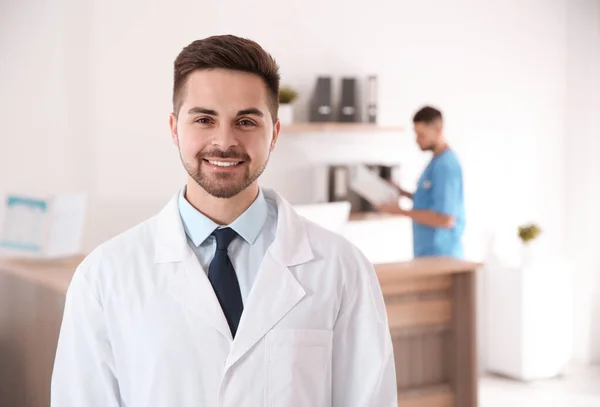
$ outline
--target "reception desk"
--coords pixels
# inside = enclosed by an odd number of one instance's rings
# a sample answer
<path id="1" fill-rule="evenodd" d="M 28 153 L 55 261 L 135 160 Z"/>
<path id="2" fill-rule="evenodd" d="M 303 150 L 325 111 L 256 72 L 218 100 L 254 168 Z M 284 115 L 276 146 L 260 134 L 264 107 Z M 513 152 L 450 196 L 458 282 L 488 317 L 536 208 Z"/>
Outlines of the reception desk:
<path id="1" fill-rule="evenodd" d="M 385 299 L 394 347 L 400 407 L 474 407 L 478 405 L 477 388 L 476 310 L 475 273 L 480 265 L 448 258 L 429 257 L 375 266 Z"/>
<path id="2" fill-rule="evenodd" d="M 65 293 L 73 273 L 82 258 L 67 261 L 43 264 L 23 261 L 0 261 L 0 406 L 21 407 L 49 407 L 50 380 L 64 304 Z"/>
<path id="3" fill-rule="evenodd" d="M 423 258 L 409 261 L 375 265 L 385 298 L 394 345 L 400 407 L 476 407 L 477 398 L 474 272 L 478 264 L 442 258 Z M 50 380 L 64 304 L 64 296 L 73 273 L 82 258 L 52 263 L 40 263 L 21 261 L 0 261 L 0 406 L 37 407 L 49 406 Z"/>

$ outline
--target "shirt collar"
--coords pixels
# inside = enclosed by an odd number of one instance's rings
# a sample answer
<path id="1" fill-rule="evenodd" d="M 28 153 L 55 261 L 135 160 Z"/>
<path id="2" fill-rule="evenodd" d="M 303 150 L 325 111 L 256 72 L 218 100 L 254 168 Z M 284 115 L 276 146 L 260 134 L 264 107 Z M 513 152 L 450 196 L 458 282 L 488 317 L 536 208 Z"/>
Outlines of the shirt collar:
<path id="1" fill-rule="evenodd" d="M 185 187 L 180 191 L 179 198 L 179 210 L 185 232 L 188 237 L 196 247 L 200 246 L 211 234 L 215 230 L 221 226 L 211 220 L 192 206 L 185 198 Z M 229 226 L 248 243 L 253 244 L 258 236 L 267 218 L 268 212 L 268 205 L 261 189 L 258 196 L 248 209 L 233 222 Z"/>

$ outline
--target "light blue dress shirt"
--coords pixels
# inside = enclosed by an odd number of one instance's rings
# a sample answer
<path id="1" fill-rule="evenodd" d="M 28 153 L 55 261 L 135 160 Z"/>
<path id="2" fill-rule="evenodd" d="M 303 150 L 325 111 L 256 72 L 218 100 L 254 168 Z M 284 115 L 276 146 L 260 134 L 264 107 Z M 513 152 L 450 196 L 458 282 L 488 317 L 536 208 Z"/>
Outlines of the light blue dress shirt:
<path id="1" fill-rule="evenodd" d="M 194 208 L 185 198 L 185 187 L 179 194 L 179 211 L 187 237 L 188 243 L 196 255 L 200 264 L 207 274 L 216 250 L 216 239 L 211 235 L 214 230 L 221 227 L 230 227 L 237 232 L 238 236 L 230 244 L 228 253 L 237 275 L 243 302 L 245 303 L 257 275 L 264 256 L 275 237 L 277 221 L 277 204 L 265 198 L 262 189 L 255 200 L 247 210 L 229 225 L 219 225 Z"/>

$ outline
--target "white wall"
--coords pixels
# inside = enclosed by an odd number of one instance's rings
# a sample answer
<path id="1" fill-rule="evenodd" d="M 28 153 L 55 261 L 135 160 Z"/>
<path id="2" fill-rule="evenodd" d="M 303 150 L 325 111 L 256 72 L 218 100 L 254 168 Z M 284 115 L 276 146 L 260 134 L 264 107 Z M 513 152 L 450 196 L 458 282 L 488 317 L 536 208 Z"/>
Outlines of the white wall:
<path id="1" fill-rule="evenodd" d="M 467 251 L 479 258 L 489 232 L 512 234 L 519 222 L 539 221 L 552 248 L 564 247 L 567 218 L 565 150 L 581 132 L 565 135 L 567 76 L 567 37 L 566 0 L 548 1 L 543 0 L 490 2 L 429 0 L 420 2 L 358 1 L 267 0 L 252 2 L 233 0 L 218 2 L 174 0 L 170 2 L 133 0 L 125 1 L 30 0 L 3 4 L 0 43 L 1 76 L 0 113 L 5 128 L 0 139 L 0 192 L 16 188 L 54 191 L 85 186 L 93 198 L 86 247 L 90 247 L 159 210 L 184 180 L 177 152 L 170 142 L 168 127 L 172 80 L 172 62 L 181 48 L 194 39 L 218 33 L 240 34 L 258 40 L 280 62 L 284 82 L 300 89 L 297 113 L 300 119 L 306 118 L 306 104 L 317 74 L 380 76 L 380 123 L 410 126 L 411 114 L 425 102 L 440 106 L 447 118 L 447 132 L 464 165 L 469 229 Z M 300 151 L 295 137 L 283 135 L 262 183 L 277 189 L 293 202 L 305 202 L 312 192 L 312 164 L 306 150 L 331 148 L 330 142 L 314 140 Z M 352 138 L 355 157 L 361 157 L 366 150 L 397 149 L 410 188 L 428 157 L 415 150 L 412 132 L 397 138 Z"/>
<path id="2" fill-rule="evenodd" d="M 157 209 L 182 181 L 176 149 L 170 145 L 167 122 L 171 92 L 172 62 L 181 47 L 193 39 L 217 33 L 229 32 L 254 38 L 276 56 L 282 68 L 284 82 L 297 86 L 303 93 L 299 105 L 306 104 L 316 74 L 355 75 L 377 74 L 380 79 L 380 122 L 410 125 L 410 116 L 422 103 L 437 103 L 448 116 L 448 136 L 461 155 L 465 167 L 469 221 L 475 230 L 506 226 L 513 230 L 517 223 L 529 220 L 540 221 L 549 235 L 561 241 L 563 225 L 563 147 L 565 75 L 565 35 L 564 2 L 508 2 L 492 7 L 471 2 L 424 2 L 399 5 L 393 2 L 372 1 L 367 9 L 362 1 L 345 2 L 342 8 L 337 2 L 295 1 L 284 3 L 272 1 L 254 2 L 250 13 L 240 11 L 247 2 L 231 0 L 223 3 L 131 1 L 125 4 L 115 0 L 96 4 L 92 24 L 96 73 L 94 77 L 97 119 L 94 142 L 93 190 L 105 210 L 112 203 L 126 208 L 131 224 Z M 292 201 L 300 201 L 310 190 L 309 161 L 296 158 L 293 142 L 283 137 L 262 182 L 277 188 Z M 123 222 L 108 222 L 109 212 L 99 211 L 102 228 L 95 228 L 93 241 L 107 237 L 124 226 Z M 414 179 L 426 157 L 420 156 L 406 166 Z M 366 137 L 355 147 L 357 156 L 370 141 Z M 291 173 L 300 183 L 292 186 L 288 181 Z M 544 185 L 545 178 L 562 181 Z M 408 131 L 404 137 L 411 142 L 414 136 Z M 305 117 L 306 109 L 299 108 L 300 118 Z"/>
<path id="3" fill-rule="evenodd" d="M 600 2 L 593 0 L 579 0 L 569 3 L 568 23 L 566 124 L 567 194 L 567 218 L 566 218 L 569 253 L 577 271 L 574 277 L 575 289 L 575 329 L 576 334 L 575 357 L 585 360 L 590 359 L 600 363 L 600 254 L 598 250 L 600 239 L 600 169 L 599 159 L 600 155 Z"/>
<path id="4" fill-rule="evenodd" d="M 89 81 L 89 71 L 80 72 L 75 68 L 80 56 L 74 53 L 78 50 L 69 46 L 77 41 L 70 37 L 72 28 L 78 27 L 76 19 L 66 15 L 64 8 L 48 0 L 38 1 L 26 0 L 16 3 L 2 3 L 0 26 L 0 117 L 2 124 L 0 140 L 0 193 L 17 189 L 43 191 L 62 191 L 81 186 L 89 180 L 84 171 L 78 171 L 78 165 L 82 160 L 81 149 L 84 140 L 90 140 L 82 130 L 86 112 L 83 106 L 78 106 L 78 99 L 90 97 L 78 87 L 78 82 L 85 74 L 85 80 Z M 81 26 L 81 35 L 85 37 L 86 31 Z"/>

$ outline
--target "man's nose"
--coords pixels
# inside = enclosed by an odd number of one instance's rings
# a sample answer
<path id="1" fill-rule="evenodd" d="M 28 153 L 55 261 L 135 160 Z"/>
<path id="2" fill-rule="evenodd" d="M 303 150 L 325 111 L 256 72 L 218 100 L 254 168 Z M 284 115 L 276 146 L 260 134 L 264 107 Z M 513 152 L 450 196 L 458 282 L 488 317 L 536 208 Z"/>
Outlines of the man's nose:
<path id="1" fill-rule="evenodd" d="M 214 136 L 212 140 L 212 145 L 219 148 L 221 151 L 225 151 L 234 146 L 237 146 L 238 144 L 234 131 L 230 126 L 219 126 L 215 131 Z"/>

